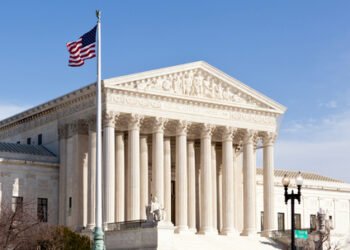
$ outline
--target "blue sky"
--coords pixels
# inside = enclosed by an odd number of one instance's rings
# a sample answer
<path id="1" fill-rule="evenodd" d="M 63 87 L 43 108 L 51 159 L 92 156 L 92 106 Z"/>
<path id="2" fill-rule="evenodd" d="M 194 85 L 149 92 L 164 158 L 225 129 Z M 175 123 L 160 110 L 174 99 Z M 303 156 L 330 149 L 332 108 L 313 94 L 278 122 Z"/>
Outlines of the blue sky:
<path id="1" fill-rule="evenodd" d="M 95 25 L 95 9 L 102 9 L 102 43 L 103 78 L 107 78 L 200 60 L 205 61 L 288 107 L 288 111 L 284 116 L 276 149 L 276 168 L 281 168 L 315 172 L 350 182 L 349 162 L 350 136 L 350 28 L 349 1 L 197 1 L 156 1 L 152 0 L 102 1 L 14 1 L 4 1 L 0 4 L 2 11 L 0 18 L 2 29 L 0 69 L 1 77 L 0 106 L 0 119 L 39 104 L 93 82 L 96 76 L 95 61 L 90 59 L 82 68 L 71 68 L 67 66 L 68 54 L 65 46 L 66 42 L 74 40 Z"/>

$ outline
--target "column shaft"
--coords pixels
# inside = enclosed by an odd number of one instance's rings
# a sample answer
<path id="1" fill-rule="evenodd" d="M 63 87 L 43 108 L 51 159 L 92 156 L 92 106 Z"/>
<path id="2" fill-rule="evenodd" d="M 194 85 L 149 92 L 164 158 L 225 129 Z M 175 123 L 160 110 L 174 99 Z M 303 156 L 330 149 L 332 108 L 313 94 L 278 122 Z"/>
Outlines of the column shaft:
<path id="1" fill-rule="evenodd" d="M 164 170 L 163 166 L 164 162 L 164 139 L 163 128 L 159 126 L 154 132 L 153 134 L 152 145 L 152 195 L 153 197 L 157 197 L 158 201 L 161 206 L 164 206 Z"/>
<path id="2" fill-rule="evenodd" d="M 243 184 L 244 206 L 244 223 L 242 235 L 248 236 L 256 234 L 256 185 L 255 181 L 256 169 L 256 162 L 254 148 L 254 141 L 255 133 L 252 131 L 247 131 L 245 135 L 243 146 Z"/>
<path id="3" fill-rule="evenodd" d="M 230 235 L 235 234 L 234 225 L 234 183 L 233 179 L 234 175 L 234 171 L 233 164 L 235 160 L 235 155 L 233 151 L 232 138 L 232 131 L 227 130 L 224 136 L 222 144 L 222 178 L 223 185 L 222 189 L 223 193 L 223 226 L 221 234 Z"/>
<path id="4" fill-rule="evenodd" d="M 211 166 L 212 186 L 212 211 L 213 227 L 214 231 L 217 231 L 217 218 L 218 220 L 217 211 L 217 176 L 216 157 L 216 144 L 214 143 L 212 143 L 211 148 Z"/>
<path id="5" fill-rule="evenodd" d="M 143 219 L 147 219 L 146 214 L 146 207 L 149 203 L 148 198 L 148 151 L 147 136 L 141 136 L 140 141 L 140 169 L 141 167 L 140 174 L 141 185 L 140 188 L 140 218 Z"/>
<path id="6" fill-rule="evenodd" d="M 105 124 L 103 131 L 103 138 L 104 170 L 104 194 L 105 200 L 104 198 L 105 223 L 115 223 L 115 130 L 114 125 L 110 124 Z"/>
<path id="7" fill-rule="evenodd" d="M 124 133 L 120 132 L 116 134 L 116 138 L 115 136 L 116 144 L 116 175 L 115 180 L 116 178 L 115 206 L 116 210 L 115 221 L 118 222 L 125 221 L 125 148 Z"/>
<path id="8" fill-rule="evenodd" d="M 140 150 L 139 129 L 140 121 L 137 116 L 132 118 L 129 125 L 128 138 L 128 159 L 127 164 L 128 162 L 127 173 L 127 206 L 126 211 L 127 215 L 127 220 L 140 220 Z"/>
<path id="9" fill-rule="evenodd" d="M 195 207 L 196 201 L 196 180 L 195 159 L 195 154 L 194 141 L 188 141 L 187 144 L 187 154 L 188 180 L 188 226 L 191 231 L 196 232 L 196 205 Z"/>
<path id="10" fill-rule="evenodd" d="M 188 230 L 187 219 L 187 151 L 187 143 L 186 145 L 187 138 L 186 133 L 187 129 L 187 125 L 184 123 L 179 123 L 179 125 L 176 137 L 176 232 L 186 231 Z"/>
<path id="11" fill-rule="evenodd" d="M 212 192 L 211 157 L 211 127 L 207 126 L 203 126 L 201 138 L 201 169 L 200 173 L 201 177 L 201 225 L 200 232 L 198 233 L 205 234 L 213 232 L 212 215 L 213 215 L 212 210 Z"/>
<path id="12" fill-rule="evenodd" d="M 171 222 L 171 212 L 172 214 L 171 207 L 171 141 L 169 137 L 168 137 L 164 139 L 164 207 L 166 215 L 166 218 L 165 218 L 167 222 Z"/>
<path id="13" fill-rule="evenodd" d="M 263 183 L 264 205 L 264 225 L 263 235 L 268 237 L 271 236 L 271 232 L 275 229 L 275 223 L 274 202 L 274 149 L 273 145 L 275 137 L 275 134 L 269 133 L 264 136 L 263 160 Z"/>

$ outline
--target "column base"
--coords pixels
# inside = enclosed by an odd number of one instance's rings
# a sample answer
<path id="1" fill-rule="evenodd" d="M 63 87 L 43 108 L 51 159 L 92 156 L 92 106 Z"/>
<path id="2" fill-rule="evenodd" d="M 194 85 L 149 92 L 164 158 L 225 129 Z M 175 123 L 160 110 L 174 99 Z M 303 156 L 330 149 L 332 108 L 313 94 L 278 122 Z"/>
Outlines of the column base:
<path id="1" fill-rule="evenodd" d="M 174 229 L 174 226 L 171 221 L 159 221 L 157 224 L 157 228 L 166 229 Z"/>
<path id="2" fill-rule="evenodd" d="M 182 225 L 184 226 L 176 226 L 175 230 L 173 231 L 178 234 L 185 233 L 189 233 L 189 229 L 187 225 Z"/>
<path id="3" fill-rule="evenodd" d="M 197 229 L 195 228 L 189 228 L 188 230 L 189 232 L 194 234 L 197 233 Z"/>
<path id="4" fill-rule="evenodd" d="M 244 229 L 240 235 L 243 236 L 253 237 L 257 237 L 258 236 L 256 230 L 254 229 Z"/>
<path id="5" fill-rule="evenodd" d="M 227 228 L 229 229 L 223 229 L 220 233 L 220 235 L 226 235 L 224 236 L 234 237 L 239 235 L 237 231 L 236 230 L 232 228 Z"/>
<path id="6" fill-rule="evenodd" d="M 273 231 L 271 230 L 265 230 L 261 232 L 261 236 L 264 237 L 272 237 Z"/>
<path id="7" fill-rule="evenodd" d="M 209 227 L 211 228 L 201 228 L 199 232 L 198 233 L 198 234 L 203 235 L 218 235 L 218 231 L 216 229 Z"/>

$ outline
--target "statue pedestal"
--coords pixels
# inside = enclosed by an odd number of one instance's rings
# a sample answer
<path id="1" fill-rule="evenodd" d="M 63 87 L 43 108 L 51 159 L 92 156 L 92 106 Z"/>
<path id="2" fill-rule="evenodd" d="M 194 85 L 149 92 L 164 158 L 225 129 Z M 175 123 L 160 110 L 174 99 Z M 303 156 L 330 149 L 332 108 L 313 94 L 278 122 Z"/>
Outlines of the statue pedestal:
<path id="1" fill-rule="evenodd" d="M 174 236 L 174 227 L 172 223 L 167 221 L 159 221 L 156 227 L 157 231 L 158 239 L 158 249 L 171 249 L 173 248 Z"/>

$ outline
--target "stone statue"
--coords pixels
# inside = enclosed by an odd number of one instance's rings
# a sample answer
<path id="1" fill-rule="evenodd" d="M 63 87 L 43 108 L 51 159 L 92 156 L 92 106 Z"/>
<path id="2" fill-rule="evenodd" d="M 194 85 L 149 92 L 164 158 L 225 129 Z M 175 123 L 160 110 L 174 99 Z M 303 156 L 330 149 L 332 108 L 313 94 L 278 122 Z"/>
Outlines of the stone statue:
<path id="1" fill-rule="evenodd" d="M 162 208 L 160 203 L 159 203 L 157 198 L 155 195 L 152 199 L 151 204 L 146 207 L 147 221 L 151 221 L 155 222 L 162 221 L 165 219 L 165 213 L 164 208 Z"/>

